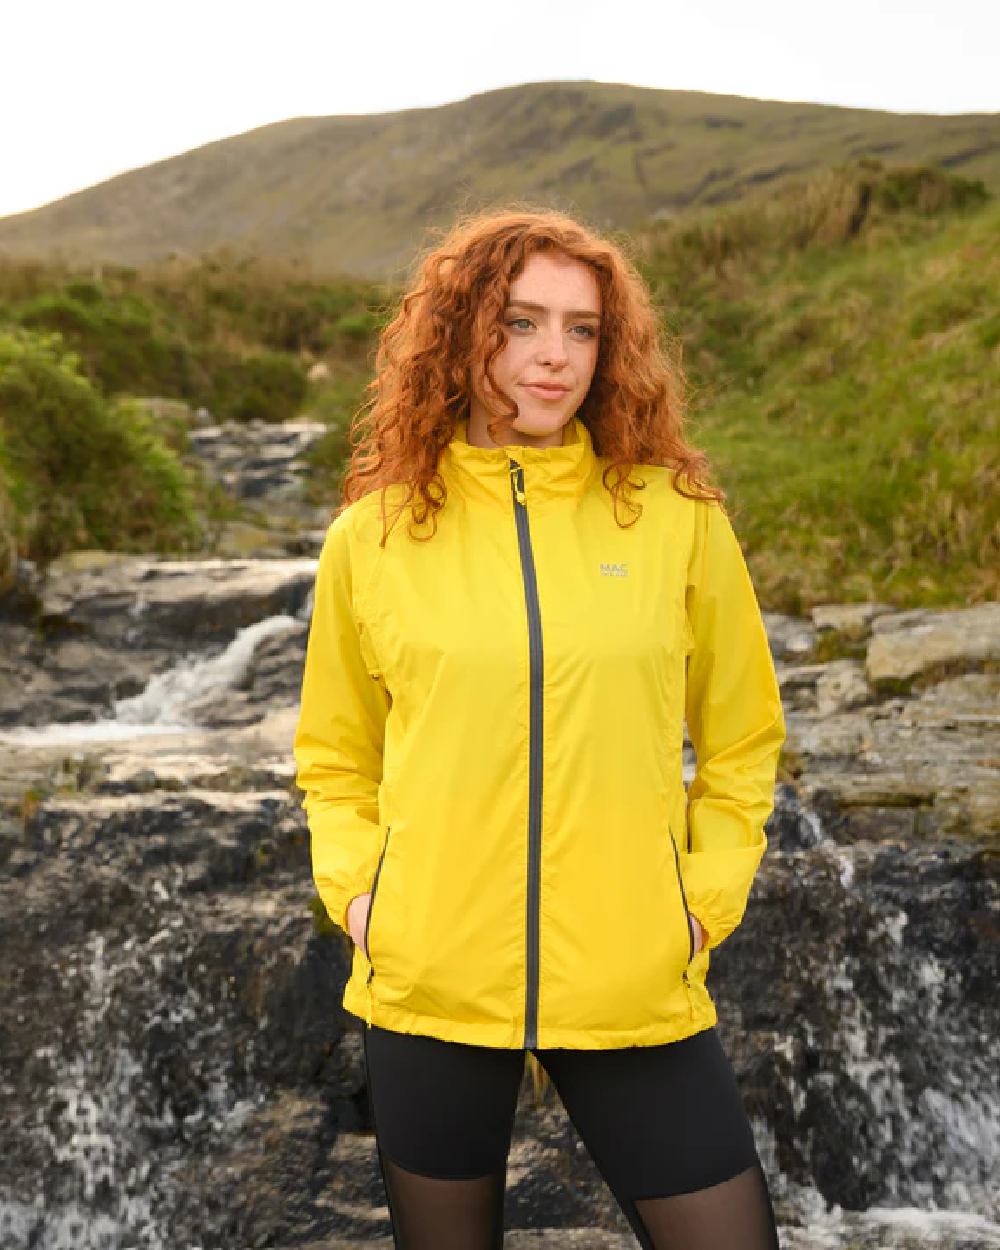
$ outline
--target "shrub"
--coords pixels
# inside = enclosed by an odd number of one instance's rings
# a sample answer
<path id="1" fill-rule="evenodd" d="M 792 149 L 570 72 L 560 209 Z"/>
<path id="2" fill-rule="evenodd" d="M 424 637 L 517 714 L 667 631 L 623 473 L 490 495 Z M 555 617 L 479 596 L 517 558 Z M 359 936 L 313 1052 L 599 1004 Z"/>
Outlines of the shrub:
<path id="1" fill-rule="evenodd" d="M 20 554 L 43 563 L 73 547 L 93 546 L 111 550 L 153 550 L 190 549 L 199 539 L 187 473 L 137 405 L 107 400 L 81 371 L 78 357 L 67 350 L 58 335 L 31 332 L 15 327 L 0 327 L 0 515 L 2 547 L 7 550 L 7 574 L 13 559 Z"/>
<path id="2" fill-rule="evenodd" d="M 68 347 L 78 355 L 84 374 L 107 393 L 191 395 L 195 384 L 189 352 L 182 343 L 158 330 L 152 308 L 135 294 L 110 297 L 96 283 L 76 281 L 57 291 L 39 293 L 16 308 L 13 315 L 17 323 L 28 329 L 59 332 Z"/>
<path id="3" fill-rule="evenodd" d="M 256 419 L 272 422 L 280 422 L 295 416 L 300 410 L 308 388 L 307 376 L 293 358 L 280 353 L 265 351 L 241 360 L 219 357 L 210 371 L 213 389 L 208 405 L 217 418 L 244 421 Z"/>

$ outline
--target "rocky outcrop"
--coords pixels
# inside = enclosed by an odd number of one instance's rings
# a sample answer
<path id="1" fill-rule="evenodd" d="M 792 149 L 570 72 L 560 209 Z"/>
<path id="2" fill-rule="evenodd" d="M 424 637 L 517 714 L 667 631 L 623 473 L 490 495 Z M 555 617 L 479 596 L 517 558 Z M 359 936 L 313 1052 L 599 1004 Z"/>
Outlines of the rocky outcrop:
<path id="1" fill-rule="evenodd" d="M 77 556 L 59 563 L 0 620 L 0 943 L 0 1245 L 93 1248 L 388 1245 L 388 1223 L 372 1137 L 357 1021 L 340 1007 L 349 943 L 316 906 L 291 750 L 315 559 L 181 561 Z M 789 728 L 767 851 L 744 922 L 713 955 L 709 983 L 720 1009 L 720 1033 L 740 1080 L 789 1248 L 1000 1245 L 995 1175 L 1000 1165 L 1000 1003 L 1000 844 L 998 840 L 996 615 L 988 604 L 964 612 L 903 613 L 887 605 L 825 605 L 804 618 L 767 616 Z M 622 1247 L 635 1241 L 552 1091 L 538 1101 L 526 1073 L 511 1152 L 505 1214 L 510 1245 Z"/>
<path id="2" fill-rule="evenodd" d="M 802 799 L 822 818 L 828 834 L 840 841 L 898 836 L 917 841 L 953 835 L 1000 847 L 1000 730 L 997 713 L 1000 684 L 1000 604 L 983 604 L 967 609 L 933 612 L 852 611 L 853 605 L 838 612 L 816 608 L 809 624 L 775 618 L 776 655 L 789 728 L 783 762 Z M 824 651 L 851 651 L 855 655 L 823 662 L 796 662 Z M 797 650 L 782 645 L 783 638 L 796 638 Z"/>
<path id="3" fill-rule="evenodd" d="M 314 558 L 274 560 L 171 560 L 101 553 L 77 553 L 53 562 L 35 601 L 3 625 L 5 645 L 0 660 L 0 725 L 38 726 L 53 722 L 84 722 L 115 714 L 115 706 L 141 693 L 152 680 L 175 670 L 186 654 L 197 657 L 203 667 L 190 683 L 191 692 L 213 703 L 224 694 L 232 709 L 253 682 L 252 661 L 263 682 L 248 696 L 258 704 L 251 713 L 234 717 L 239 724 L 258 718 L 265 708 L 261 701 L 296 694 L 295 663 L 301 664 L 307 626 L 305 616 L 317 565 Z M 274 622 L 274 631 L 293 630 L 296 641 L 288 643 L 287 666 L 275 685 L 262 678 L 269 651 L 254 646 L 262 621 Z M 206 680 L 205 666 L 228 651 L 238 670 L 240 653 L 231 646 L 241 631 L 250 631 L 243 671 L 221 672 L 221 681 Z"/>
<path id="4" fill-rule="evenodd" d="M 327 426 L 307 418 L 279 423 L 261 421 L 212 423 L 210 416 L 202 410 L 204 419 L 188 433 L 191 460 L 195 461 L 243 513 L 244 520 L 232 519 L 222 525 L 213 541 L 213 550 L 220 556 L 235 558 L 243 556 L 274 557 L 316 554 L 332 514 L 332 499 L 327 505 L 310 502 L 309 470 L 306 455 L 326 436 Z"/>
<path id="5" fill-rule="evenodd" d="M 302 456 L 328 432 L 324 423 L 305 419 L 280 423 L 255 421 L 202 425 L 189 433 L 193 451 L 206 463 L 212 476 L 236 498 L 266 500 L 270 507 L 276 500 L 286 504 L 298 502 L 304 492 L 305 466 Z"/>
<path id="6" fill-rule="evenodd" d="M 942 611 L 915 610 L 881 616 L 873 622 L 871 642 L 867 650 L 866 675 L 876 690 L 892 689 L 943 674 L 976 670 L 991 664 L 995 672 L 1000 663 L 1000 603 L 987 602 L 971 608 Z"/>

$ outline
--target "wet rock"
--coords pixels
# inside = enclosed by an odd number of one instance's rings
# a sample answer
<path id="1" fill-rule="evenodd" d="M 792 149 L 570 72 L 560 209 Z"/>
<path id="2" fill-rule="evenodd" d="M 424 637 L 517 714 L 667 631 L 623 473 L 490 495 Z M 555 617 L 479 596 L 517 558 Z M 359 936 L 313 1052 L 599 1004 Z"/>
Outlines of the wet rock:
<path id="1" fill-rule="evenodd" d="M 82 723 L 104 717 L 133 717 L 135 710 L 118 706 L 148 689 L 148 701 L 170 704 L 186 703 L 191 723 L 245 724 L 261 717 L 267 704 L 298 696 L 316 559 L 178 561 L 77 552 L 50 565 L 42 602 L 44 631 L 15 621 L 0 625 L 6 644 L 0 653 L 0 726 Z"/>
<path id="2" fill-rule="evenodd" d="M 389 1226 L 374 1148 L 357 1021 L 339 1007 L 351 946 L 316 907 L 291 749 L 315 561 L 147 561 L 82 553 L 57 566 L 43 633 L 18 618 L 1 623 L 0 716 L 18 724 L 60 721 L 66 738 L 0 739 L 0 937 L 7 957 L 0 965 L 0 1158 L 0 1244 L 43 1246 L 70 1227 L 79 1246 L 219 1247 L 388 1244 Z M 720 1010 L 719 1032 L 740 1081 L 789 1249 L 1000 1245 L 993 1177 L 1000 1166 L 1000 1108 L 997 1101 L 1000 907 L 996 706 L 1000 677 L 972 646 L 956 674 L 929 663 L 917 683 L 887 692 L 872 681 L 861 655 L 817 661 L 823 637 L 905 639 L 928 620 L 875 605 L 827 605 L 809 621 L 769 617 L 790 733 L 765 857 L 743 924 L 711 956 L 709 983 Z M 506 1245 L 611 1247 L 635 1240 L 554 1094 L 537 1102 L 527 1078 L 518 1105 L 505 1200 Z M 104 739 L 69 723 L 107 711 Z M 951 635 L 978 636 L 983 624 L 950 616 Z M 186 723 L 151 732 L 164 708 Z M 135 725 L 120 721 L 126 695 L 134 696 Z M 693 776 L 693 751 L 685 744 L 685 780 Z"/>
<path id="3" fill-rule="evenodd" d="M 816 636 L 814 626 L 807 619 L 767 611 L 763 616 L 774 659 L 790 662 L 808 657 L 814 649 Z"/>
<path id="4" fill-rule="evenodd" d="M 181 638 L 188 645 L 229 635 L 238 629 L 280 612 L 293 614 L 302 607 L 314 582 L 316 563 L 314 559 L 259 560 L 170 560 L 131 555 L 101 556 L 85 559 L 78 554 L 56 560 L 49 567 L 42 602 L 42 618 L 50 632 L 83 631 L 91 638 L 122 647 L 158 646 L 170 653 Z"/>

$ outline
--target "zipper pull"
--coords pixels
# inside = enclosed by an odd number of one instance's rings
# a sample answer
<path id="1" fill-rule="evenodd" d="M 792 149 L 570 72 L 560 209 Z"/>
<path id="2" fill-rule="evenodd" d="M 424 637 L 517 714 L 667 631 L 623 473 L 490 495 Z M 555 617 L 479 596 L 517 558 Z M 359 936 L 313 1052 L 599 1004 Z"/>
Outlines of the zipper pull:
<path id="1" fill-rule="evenodd" d="M 521 466 L 514 461 L 510 461 L 510 469 L 512 490 L 515 498 L 518 503 L 526 506 L 526 497 L 523 487 L 523 471 Z M 517 482 L 520 475 L 520 484 Z"/>

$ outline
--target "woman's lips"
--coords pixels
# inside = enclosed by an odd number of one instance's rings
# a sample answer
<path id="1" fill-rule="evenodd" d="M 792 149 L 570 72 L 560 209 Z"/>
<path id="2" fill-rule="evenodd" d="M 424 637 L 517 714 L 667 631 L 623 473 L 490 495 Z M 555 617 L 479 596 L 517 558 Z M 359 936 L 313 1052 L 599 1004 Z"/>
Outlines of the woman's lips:
<path id="1" fill-rule="evenodd" d="M 563 396 L 568 392 L 568 388 L 560 386 L 545 386 L 534 384 L 526 384 L 525 389 L 540 398 L 551 400 L 557 399 Z"/>

